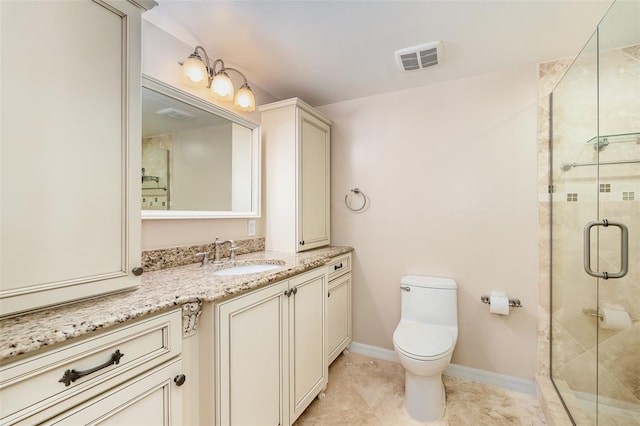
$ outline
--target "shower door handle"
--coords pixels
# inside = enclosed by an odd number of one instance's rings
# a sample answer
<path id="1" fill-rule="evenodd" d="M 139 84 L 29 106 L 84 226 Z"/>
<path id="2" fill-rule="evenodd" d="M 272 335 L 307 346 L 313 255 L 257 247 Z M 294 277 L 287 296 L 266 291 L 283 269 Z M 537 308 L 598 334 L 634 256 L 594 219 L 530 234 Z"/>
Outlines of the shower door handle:
<path id="1" fill-rule="evenodd" d="M 624 223 L 605 220 L 599 221 L 593 221 L 586 224 L 584 228 L 584 268 L 586 273 L 594 277 L 606 279 L 613 278 L 622 278 L 628 273 L 628 228 Z M 621 264 L 620 271 L 613 273 L 592 271 L 590 263 L 591 257 L 590 236 L 591 228 L 595 226 L 604 226 L 602 227 L 614 226 L 619 228 L 621 232 Z"/>

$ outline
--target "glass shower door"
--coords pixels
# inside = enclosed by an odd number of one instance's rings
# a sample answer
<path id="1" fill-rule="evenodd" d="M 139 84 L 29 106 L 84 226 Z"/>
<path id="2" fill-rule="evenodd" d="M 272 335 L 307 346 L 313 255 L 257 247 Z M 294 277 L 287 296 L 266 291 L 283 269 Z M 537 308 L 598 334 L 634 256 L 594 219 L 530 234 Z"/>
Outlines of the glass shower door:
<path id="1" fill-rule="evenodd" d="M 598 138 L 598 82 L 597 33 L 595 33 L 554 90 L 551 97 L 551 230 L 551 277 L 552 283 L 551 318 L 551 372 L 553 381 L 568 410 L 577 424 L 596 424 L 597 408 L 595 397 L 598 393 L 598 374 L 597 367 L 598 345 L 598 328 L 596 318 L 587 313 L 597 314 L 598 302 L 598 279 L 584 273 L 582 243 L 584 225 L 598 218 L 599 193 L 595 189 L 598 183 L 598 164 L 600 151 L 587 142 Z M 597 246 L 594 240 L 592 253 L 597 253 Z"/>
<path id="2" fill-rule="evenodd" d="M 551 372 L 553 381 L 575 423 L 579 425 L 640 425 L 640 277 L 640 1 L 619 1 L 613 5 L 590 40 L 552 94 L 552 133 L 550 150 L 552 159 L 552 298 Z"/>
<path id="3" fill-rule="evenodd" d="M 598 27 L 599 53 L 599 130 L 601 149 L 599 157 L 599 220 L 605 219 L 625 224 L 628 229 L 628 272 L 624 277 L 617 279 L 599 279 L 599 315 L 605 315 L 599 318 L 598 351 L 598 424 L 640 424 L 640 323 L 632 320 L 640 320 L 640 1 L 626 1 L 615 3 Z M 618 271 L 621 267 L 621 251 L 620 232 L 616 229 L 600 229 L 597 263 L 600 271 Z"/>

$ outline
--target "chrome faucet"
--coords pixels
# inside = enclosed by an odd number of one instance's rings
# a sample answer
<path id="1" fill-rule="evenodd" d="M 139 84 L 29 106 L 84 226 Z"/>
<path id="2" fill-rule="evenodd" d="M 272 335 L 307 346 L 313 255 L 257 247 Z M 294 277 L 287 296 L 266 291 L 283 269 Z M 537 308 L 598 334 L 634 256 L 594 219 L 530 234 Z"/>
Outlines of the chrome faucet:
<path id="1" fill-rule="evenodd" d="M 231 261 L 235 261 L 236 259 L 236 252 L 237 246 L 234 240 L 229 239 L 223 243 L 229 242 L 230 244 L 230 255 L 229 260 Z"/>
<path id="2" fill-rule="evenodd" d="M 234 240 L 230 239 L 222 242 L 220 242 L 218 237 L 216 237 L 214 243 L 214 258 L 213 263 L 218 264 L 222 263 L 220 249 L 221 245 L 226 243 L 230 243 L 230 254 L 229 261 L 236 261 L 236 254 L 237 246 Z"/>

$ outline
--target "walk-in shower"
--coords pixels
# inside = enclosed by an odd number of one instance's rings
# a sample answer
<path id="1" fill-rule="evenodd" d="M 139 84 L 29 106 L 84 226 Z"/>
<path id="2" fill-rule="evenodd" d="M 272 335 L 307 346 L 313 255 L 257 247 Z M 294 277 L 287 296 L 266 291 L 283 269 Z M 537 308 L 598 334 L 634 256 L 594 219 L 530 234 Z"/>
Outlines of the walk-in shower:
<path id="1" fill-rule="evenodd" d="M 550 106 L 551 200 L 551 378 L 574 422 L 579 425 L 640 425 L 640 281 L 640 0 L 615 2 L 587 44 L 552 93 Z"/>

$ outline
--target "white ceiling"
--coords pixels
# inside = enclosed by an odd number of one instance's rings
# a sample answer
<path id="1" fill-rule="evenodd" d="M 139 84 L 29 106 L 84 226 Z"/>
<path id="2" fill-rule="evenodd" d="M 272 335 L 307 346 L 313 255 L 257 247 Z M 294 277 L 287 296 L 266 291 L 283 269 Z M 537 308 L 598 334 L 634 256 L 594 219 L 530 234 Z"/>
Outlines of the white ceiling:
<path id="1" fill-rule="evenodd" d="M 226 65 L 236 67 L 245 73 L 251 85 L 259 87 L 280 100 L 298 96 L 311 104 L 317 106 L 450 80 L 493 72 L 504 69 L 577 55 L 611 4 L 612 0 L 450 1 L 214 1 L 158 0 L 159 5 L 145 14 L 146 19 L 190 45 L 201 44 L 212 57 L 224 59 Z M 396 67 L 394 53 L 398 49 L 436 40 L 443 40 L 445 51 L 444 61 L 440 65 L 420 71 L 402 72 Z"/>

